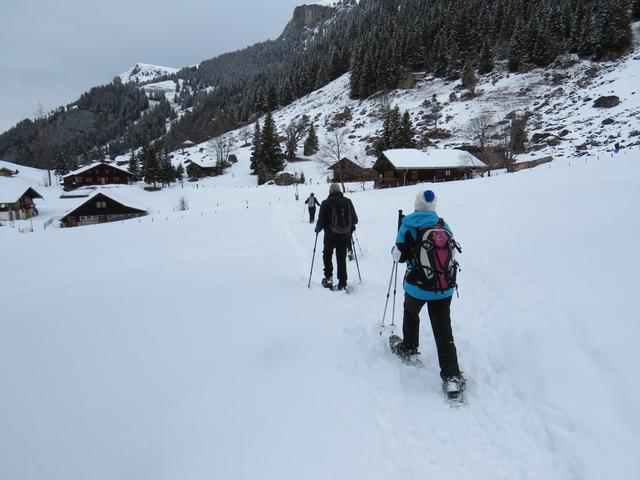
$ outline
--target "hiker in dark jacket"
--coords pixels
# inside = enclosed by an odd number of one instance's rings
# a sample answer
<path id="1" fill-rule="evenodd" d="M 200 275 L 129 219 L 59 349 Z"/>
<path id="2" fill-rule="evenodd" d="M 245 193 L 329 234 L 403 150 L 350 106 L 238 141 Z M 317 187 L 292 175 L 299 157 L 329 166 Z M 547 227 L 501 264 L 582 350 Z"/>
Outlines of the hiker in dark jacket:
<path id="1" fill-rule="evenodd" d="M 347 249 L 351 241 L 351 235 L 355 229 L 358 222 L 358 218 L 351 200 L 343 196 L 339 184 L 331 184 L 329 198 L 322 202 L 315 230 L 317 235 L 324 230 L 324 249 L 323 253 L 324 271 L 323 287 L 333 288 L 333 271 L 332 256 L 335 249 L 337 267 L 338 289 L 345 289 L 347 285 L 347 272 L 346 261 Z"/>
<path id="2" fill-rule="evenodd" d="M 403 325 L 403 341 L 398 347 L 398 354 L 409 356 L 417 352 L 419 344 L 420 311 L 426 303 L 436 344 L 442 380 L 446 383 L 463 381 L 458 363 L 457 352 L 451 328 L 450 307 L 454 289 L 447 289 L 440 291 L 431 291 L 421 288 L 421 278 L 418 271 L 419 266 L 415 257 L 415 242 L 420 228 L 440 225 L 452 234 L 450 227 L 436 213 L 437 198 L 432 190 L 418 192 L 415 202 L 415 212 L 404 217 L 396 238 L 396 244 L 392 251 L 393 260 L 398 263 L 408 263 L 404 283 L 405 295 Z"/>
<path id="3" fill-rule="evenodd" d="M 309 212 L 309 222 L 312 223 L 315 221 L 316 207 L 316 206 L 320 206 L 320 204 L 317 199 L 314 195 L 314 193 L 311 193 L 309 197 L 305 202 L 305 204 L 307 204 Z"/>

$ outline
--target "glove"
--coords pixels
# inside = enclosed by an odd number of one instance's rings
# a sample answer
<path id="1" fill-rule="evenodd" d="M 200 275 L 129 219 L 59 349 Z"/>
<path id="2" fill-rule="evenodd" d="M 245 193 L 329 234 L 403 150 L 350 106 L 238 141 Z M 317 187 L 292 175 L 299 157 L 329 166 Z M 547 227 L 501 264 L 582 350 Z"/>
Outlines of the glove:
<path id="1" fill-rule="evenodd" d="M 315 229 L 315 233 L 318 235 L 319 234 L 321 230 Z"/>
<path id="2" fill-rule="evenodd" d="M 394 245 L 391 252 L 393 260 L 395 263 L 399 263 L 402 255 L 399 249 Z"/>
<path id="3" fill-rule="evenodd" d="M 351 233 L 353 233 L 356 229 L 356 225 L 354 225 L 356 224 L 352 225 L 351 229 Z"/>

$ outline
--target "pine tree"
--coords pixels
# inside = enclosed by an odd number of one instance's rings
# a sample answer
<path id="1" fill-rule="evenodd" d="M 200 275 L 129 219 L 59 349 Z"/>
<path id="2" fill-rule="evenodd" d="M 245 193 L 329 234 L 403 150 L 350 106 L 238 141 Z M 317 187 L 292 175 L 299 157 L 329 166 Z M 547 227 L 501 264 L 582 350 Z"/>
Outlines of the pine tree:
<path id="1" fill-rule="evenodd" d="M 594 53 L 595 59 L 605 59 L 612 55 L 617 57 L 630 47 L 632 43 L 632 34 L 630 26 L 630 19 L 627 0 L 608 0 L 599 3 L 594 13 L 592 37 L 593 39 Z"/>
<path id="2" fill-rule="evenodd" d="M 304 144 L 304 155 L 309 156 L 313 155 L 319 151 L 319 143 L 318 138 L 316 132 L 314 123 L 311 123 L 309 129 L 307 138 Z"/>
<path id="3" fill-rule="evenodd" d="M 399 142 L 399 132 L 402 120 L 402 118 L 399 107 L 397 106 L 388 111 L 384 116 L 382 137 L 378 141 L 376 145 L 377 154 L 381 154 L 384 150 L 394 149 Z"/>
<path id="4" fill-rule="evenodd" d="M 61 177 L 67 173 L 68 173 L 68 169 L 66 160 L 64 154 L 61 152 L 57 152 L 55 159 L 55 170 L 54 172 L 56 176 Z"/>
<path id="5" fill-rule="evenodd" d="M 482 48 L 479 60 L 478 72 L 482 75 L 490 73 L 494 69 L 493 54 L 491 47 L 487 39 L 485 39 Z"/>
<path id="6" fill-rule="evenodd" d="M 258 164 L 260 161 L 260 149 L 262 141 L 262 133 L 259 121 L 256 121 L 252 142 L 252 146 L 250 160 L 250 168 L 253 175 L 258 175 Z"/>
<path id="7" fill-rule="evenodd" d="M 260 147 L 260 162 L 264 167 L 267 174 L 272 175 L 281 171 L 284 167 L 284 157 L 280 144 L 278 131 L 270 111 L 268 112 L 265 119 L 262 131 L 262 141 Z"/>
<path id="8" fill-rule="evenodd" d="M 175 170 L 175 177 L 177 181 L 182 182 L 182 181 L 184 177 L 185 171 L 182 163 L 179 163 Z"/>
<path id="9" fill-rule="evenodd" d="M 409 112 L 405 111 L 402 118 L 397 137 L 398 141 L 394 148 L 415 148 L 416 146 L 415 138 L 416 134 Z"/>
<path id="10" fill-rule="evenodd" d="M 134 181 L 138 181 L 140 177 L 140 167 L 139 163 L 134 151 L 132 149 L 129 161 L 128 169 L 132 176 Z"/>
<path id="11" fill-rule="evenodd" d="M 522 25 L 518 24 L 515 30 L 511 39 L 508 56 L 508 68 L 510 72 L 518 72 L 522 66 L 523 56 L 523 47 L 524 49 L 521 26 Z"/>
<path id="12" fill-rule="evenodd" d="M 175 182 L 175 171 L 172 164 L 167 149 L 159 152 L 158 156 L 159 170 L 159 179 L 163 185 L 168 185 Z"/>
<path id="13" fill-rule="evenodd" d="M 153 184 L 154 188 L 157 188 L 157 183 L 160 179 L 160 172 L 157 154 L 154 147 L 145 138 L 145 142 L 142 147 L 141 157 L 142 165 L 142 173 L 144 181 L 148 184 Z"/>
<path id="14" fill-rule="evenodd" d="M 477 80 L 474 69 L 470 62 L 467 62 L 463 68 L 462 77 L 462 86 L 468 89 L 473 96 L 475 93 L 475 89 L 477 84 Z"/>
<path id="15" fill-rule="evenodd" d="M 556 56 L 555 48 L 554 46 L 552 37 L 546 25 L 539 33 L 532 52 L 531 57 L 532 62 L 537 66 L 541 67 L 545 67 L 551 64 L 555 60 Z"/>

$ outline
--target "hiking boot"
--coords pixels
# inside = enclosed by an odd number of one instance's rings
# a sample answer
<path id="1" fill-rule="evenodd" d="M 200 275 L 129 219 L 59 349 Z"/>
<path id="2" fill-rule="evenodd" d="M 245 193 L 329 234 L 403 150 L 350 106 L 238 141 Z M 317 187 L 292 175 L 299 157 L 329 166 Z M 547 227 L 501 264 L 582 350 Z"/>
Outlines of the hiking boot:
<path id="1" fill-rule="evenodd" d="M 326 277 L 322 279 L 321 284 L 323 287 L 328 288 L 333 288 L 333 281 L 331 277 Z"/>
<path id="2" fill-rule="evenodd" d="M 354 260 L 354 256 L 352 252 L 349 252 L 348 255 L 348 259 L 349 261 L 353 261 Z"/>
<path id="3" fill-rule="evenodd" d="M 340 290 L 345 290 L 347 287 L 347 283 L 342 281 L 341 280 L 338 284 L 337 289 Z"/>

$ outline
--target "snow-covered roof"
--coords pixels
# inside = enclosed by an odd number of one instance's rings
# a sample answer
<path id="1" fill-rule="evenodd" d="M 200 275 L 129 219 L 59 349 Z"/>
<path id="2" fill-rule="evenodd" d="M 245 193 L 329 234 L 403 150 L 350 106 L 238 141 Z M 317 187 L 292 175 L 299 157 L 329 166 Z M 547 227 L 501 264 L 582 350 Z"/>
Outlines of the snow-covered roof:
<path id="1" fill-rule="evenodd" d="M 64 214 L 61 218 L 63 218 L 71 214 L 76 210 L 88 203 L 94 200 L 97 196 L 101 194 L 126 207 L 135 209 L 140 210 L 147 211 L 147 208 L 130 200 L 119 193 L 116 193 L 112 191 L 107 191 L 101 190 L 94 193 L 90 198 L 81 200 L 74 205 L 74 207 Z"/>
<path id="2" fill-rule="evenodd" d="M 207 160 L 200 158 L 202 159 L 190 159 L 185 162 L 186 163 L 192 163 L 202 168 L 215 168 L 216 166 L 216 162 L 211 160 Z"/>
<path id="3" fill-rule="evenodd" d="M 447 168 L 474 167 L 486 167 L 486 165 L 476 157 L 470 153 L 462 150 L 454 149 L 443 149 L 429 148 L 425 150 L 411 149 L 397 149 L 384 151 L 383 154 L 392 164 L 397 169 L 424 169 Z"/>
<path id="4" fill-rule="evenodd" d="M 102 165 L 111 167 L 121 171 L 125 173 L 130 174 L 128 170 L 118 166 L 104 162 L 97 162 L 83 167 L 82 167 L 63 176 L 62 178 L 67 178 L 73 176 L 78 175 L 92 169 L 92 168 Z"/>
<path id="5" fill-rule="evenodd" d="M 42 196 L 30 186 L 26 186 L 23 184 L 19 184 L 13 185 L 7 182 L 3 182 L 0 185 L 0 204 L 16 203 L 27 191 L 32 190 L 39 196 L 35 198 L 42 198 Z"/>

